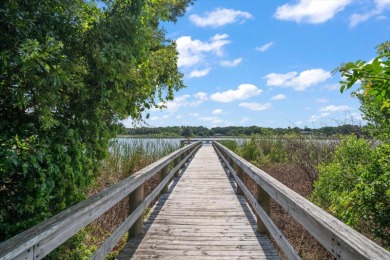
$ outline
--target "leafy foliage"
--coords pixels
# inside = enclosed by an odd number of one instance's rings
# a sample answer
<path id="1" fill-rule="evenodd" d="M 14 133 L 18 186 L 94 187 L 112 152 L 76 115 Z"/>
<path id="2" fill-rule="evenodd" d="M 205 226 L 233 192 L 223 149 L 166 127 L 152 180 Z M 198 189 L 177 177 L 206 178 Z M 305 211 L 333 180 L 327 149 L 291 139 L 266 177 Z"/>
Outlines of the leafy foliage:
<path id="1" fill-rule="evenodd" d="M 129 117 L 140 121 L 146 108 L 159 107 L 159 102 L 173 99 L 173 93 L 183 87 L 182 75 L 177 68 L 177 53 L 174 42 L 167 40 L 159 22 L 176 21 L 184 12 L 191 0 L 178 0 L 173 2 L 168 0 L 96 1 L 77 0 L 71 1 L 5 0 L 0 5 L 0 213 L 0 242 L 59 212 L 84 198 L 86 188 L 90 185 L 100 161 L 107 156 L 109 140 L 121 129 L 118 121 Z"/>
<path id="2" fill-rule="evenodd" d="M 340 91 L 342 92 L 346 89 L 348 89 L 355 85 L 359 81 L 361 81 L 364 88 L 365 95 L 375 96 L 375 102 L 382 103 L 382 108 L 390 108 L 390 91 L 389 87 L 390 73 L 390 42 L 386 41 L 377 47 L 378 56 L 374 58 L 371 62 L 367 62 L 359 60 L 355 62 L 349 62 L 336 69 L 335 71 L 340 71 L 345 80 L 341 82 L 342 85 Z"/>
<path id="3" fill-rule="evenodd" d="M 378 56 L 374 58 L 371 62 L 367 62 L 359 60 L 355 62 L 350 62 L 345 64 L 338 68 L 336 68 L 334 72 L 340 71 L 345 80 L 341 81 L 341 93 L 346 89 L 351 88 L 359 82 L 361 82 L 361 87 L 353 93 L 361 101 L 361 110 L 363 113 L 364 117 L 369 123 L 369 129 L 372 135 L 383 140 L 389 140 L 390 120 L 390 42 L 386 41 L 377 47 Z"/>
<path id="4" fill-rule="evenodd" d="M 352 87 L 360 81 L 362 86 L 352 94 L 359 98 L 364 119 L 369 120 L 368 128 L 372 137 L 379 139 L 376 146 L 362 139 L 352 136 L 342 142 L 334 154 L 333 160 L 319 168 L 320 176 L 315 185 L 315 189 L 312 197 L 313 201 L 345 222 L 369 236 L 377 238 L 379 242 L 390 250 L 390 177 L 389 158 L 390 146 L 389 142 L 390 118 L 390 91 L 389 87 L 390 71 L 390 42 L 385 42 L 377 47 L 378 56 L 370 62 L 359 61 L 347 63 L 334 70 L 340 72 L 344 79 L 341 83 L 341 92 Z"/>
<path id="5" fill-rule="evenodd" d="M 312 197 L 313 202 L 326 209 L 344 222 L 358 230 L 366 234 L 379 238 L 384 246 L 390 247 L 390 178 L 390 144 L 383 144 L 373 148 L 372 144 L 364 139 L 359 139 L 354 136 L 350 136 L 342 142 L 335 152 L 333 159 L 330 163 L 322 164 L 319 168 L 320 173 L 318 181 L 315 183 L 315 187 Z"/>

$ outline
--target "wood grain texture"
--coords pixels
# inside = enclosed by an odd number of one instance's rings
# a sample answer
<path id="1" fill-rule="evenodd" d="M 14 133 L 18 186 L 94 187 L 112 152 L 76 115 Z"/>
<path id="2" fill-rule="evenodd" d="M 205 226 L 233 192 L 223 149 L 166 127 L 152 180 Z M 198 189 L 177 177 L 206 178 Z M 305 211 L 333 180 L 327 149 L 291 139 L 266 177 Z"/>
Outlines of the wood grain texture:
<path id="1" fill-rule="evenodd" d="M 295 192 L 290 189 L 266 173 L 242 158 L 222 145 L 215 142 L 214 144 L 226 158 L 225 162 L 232 161 L 246 172 L 245 173 L 249 176 L 296 220 L 311 234 L 337 259 L 390 259 L 390 253 L 361 234 L 326 212 Z"/>
<path id="2" fill-rule="evenodd" d="M 273 245 L 267 236 L 256 233 L 256 221 L 244 198 L 236 195 L 231 182 L 228 178 L 212 146 L 204 145 L 197 153 L 174 189 L 167 199 L 159 206 L 154 209 L 159 211 L 157 215 L 151 216 L 146 224 L 148 230 L 140 243 L 126 245 L 128 255 L 121 254 L 118 259 L 219 259 L 280 259 Z"/>
<path id="3" fill-rule="evenodd" d="M 257 214 L 257 231 L 259 231 L 259 221 L 261 221 L 262 231 L 261 229 L 260 233 L 266 233 L 262 230 L 267 230 L 279 247 L 285 256 L 289 259 L 301 259 L 297 252 L 295 250 L 290 244 L 281 231 L 277 227 L 269 216 L 269 203 L 269 198 L 266 198 L 267 202 L 265 205 L 262 205 L 257 198 L 255 198 L 235 171 L 230 164 L 226 164 L 227 168 L 234 178 L 236 182 L 238 187 L 241 187 L 241 190 L 245 195 L 247 199 Z M 221 156 L 221 160 L 227 162 L 226 158 L 222 157 Z M 258 197 L 264 196 L 264 194 L 258 194 Z M 221 153 L 218 149 L 216 153 Z"/>
<path id="4" fill-rule="evenodd" d="M 144 211 L 148 208 L 151 203 L 169 183 L 171 178 L 183 164 L 185 164 L 196 151 L 196 149 L 186 156 L 183 161 L 179 162 L 171 172 L 167 174 L 161 182 L 145 199 L 142 203 L 138 205 L 120 226 L 111 234 L 109 238 L 104 241 L 102 245 L 98 248 L 90 258 L 96 260 L 104 259 L 112 250 L 119 241 L 125 234 L 128 229 L 129 231 L 129 239 L 134 236 L 142 233 L 143 227 L 143 218 L 141 218 L 141 224 L 140 229 L 136 232 L 132 232 L 130 228 L 134 225 L 136 220 L 138 221 L 141 216 L 143 216 Z"/>

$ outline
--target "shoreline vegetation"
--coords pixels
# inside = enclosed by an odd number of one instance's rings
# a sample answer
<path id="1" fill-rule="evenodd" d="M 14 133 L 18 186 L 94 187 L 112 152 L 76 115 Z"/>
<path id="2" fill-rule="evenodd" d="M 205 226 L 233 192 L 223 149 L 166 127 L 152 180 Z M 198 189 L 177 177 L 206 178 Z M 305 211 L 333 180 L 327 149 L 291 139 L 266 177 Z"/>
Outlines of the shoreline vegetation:
<path id="1" fill-rule="evenodd" d="M 133 139 L 124 141 L 116 140 L 112 142 L 109 156 L 103 161 L 95 180 L 88 192 L 88 197 L 100 192 L 126 178 L 150 164 L 180 148 L 179 144 L 160 139 L 151 141 Z M 127 217 L 129 208 L 128 198 L 125 198 L 112 208 L 85 228 L 72 238 L 74 240 L 79 239 L 78 245 L 81 259 L 90 257 L 93 253 Z M 67 242 L 67 245 L 60 247 L 57 254 L 63 258 L 73 259 L 75 248 L 72 249 L 72 242 Z M 157 174 L 145 183 L 144 197 L 148 196 L 160 182 L 160 176 Z M 124 236 L 111 253 L 105 259 L 115 259 L 126 242 L 128 236 Z"/>
<path id="2" fill-rule="evenodd" d="M 332 72 L 341 74 L 340 91 L 352 89 L 352 96 L 360 101 L 362 117 L 368 125 L 358 126 L 351 124 L 313 129 L 306 127 L 271 128 L 254 126 L 242 127 L 204 127 L 182 126 L 147 128 L 143 127 L 126 129 L 121 121 L 129 119 L 136 124 L 149 117 L 148 111 L 164 108 L 167 102 L 174 100 L 176 93 L 185 87 L 184 76 L 178 68 L 179 54 L 176 44 L 162 28 L 163 24 L 177 22 L 195 0 L 155 1 L 136 0 L 128 1 L 52 1 L 31 0 L 27 1 L 4 0 L 0 9 L 0 72 L 0 243 L 48 219 L 131 174 L 177 148 L 175 144 L 154 142 L 148 146 L 141 142 L 133 145 L 109 146 L 118 134 L 141 137 L 227 137 L 250 138 L 239 145 L 231 140 L 225 145 L 278 178 L 335 216 L 389 250 L 390 242 L 390 41 L 377 45 L 377 57 L 368 62 L 359 60 L 342 64 Z M 51 254 L 45 259 L 85 259 L 127 212 L 127 201 L 121 201 L 114 209 L 80 232 Z M 308 239 L 299 229 L 291 231 L 288 218 L 281 217 L 278 223 L 296 238 L 292 243 L 304 259 L 322 259 L 316 252 L 316 244 L 305 244 Z M 160 182 L 158 175 L 145 184 L 151 189 Z M 341 139 L 339 144 L 317 140 Z M 275 217 L 280 213 L 275 209 Z"/>
<path id="3" fill-rule="evenodd" d="M 254 135 L 248 136 L 228 136 L 228 140 L 220 140 L 221 143 L 293 190 L 313 202 L 359 231 L 386 249 L 389 245 L 386 236 L 379 237 L 373 230 L 382 228 L 384 234 L 389 232 L 386 228 L 386 224 L 378 225 L 374 222 L 356 218 L 355 223 L 347 222 L 334 211 L 330 205 L 321 203 L 322 197 L 337 193 L 332 188 L 332 182 L 319 178 L 326 168 L 332 166 L 335 162 L 337 155 L 346 143 L 350 144 L 348 150 L 353 150 L 357 142 L 366 142 L 365 150 L 370 154 L 374 148 L 370 139 L 357 138 L 355 134 L 334 136 L 329 139 L 321 138 L 319 139 L 307 134 L 295 134 L 297 135 L 271 136 Z M 101 173 L 95 185 L 90 194 L 96 193 L 126 177 L 152 162 L 178 148 L 178 143 L 171 142 L 172 137 L 167 139 L 155 137 L 151 138 L 144 135 L 143 138 L 134 137 L 115 142 L 110 157 L 103 163 Z M 276 224 L 303 259 L 332 259 L 332 257 L 307 231 L 276 203 L 272 201 L 272 211 L 271 216 Z M 114 229 L 127 214 L 127 201 L 122 201 L 113 209 L 86 228 L 89 248 L 96 248 L 109 232 Z M 159 177 L 155 176 L 145 185 L 147 192 L 154 189 L 160 182 Z M 125 237 L 110 255 L 113 260 L 125 242 Z M 249 178 L 245 178 L 248 187 L 254 192 L 255 186 Z M 367 210 L 363 213 L 372 216 L 381 213 Z M 354 164 L 359 164 L 359 151 L 355 156 Z M 236 138 L 245 140 L 245 142 L 237 142 Z M 353 205 L 349 205 L 349 211 L 353 211 Z M 91 238 L 100 237 L 99 241 Z M 352 192 L 354 187 L 347 188 Z M 147 150 L 154 151 L 151 155 Z M 341 177 L 335 181 L 343 179 Z"/>
<path id="4" fill-rule="evenodd" d="M 231 140 L 219 141 L 225 146 L 252 163 L 288 187 L 301 195 L 386 249 L 390 251 L 390 199 L 390 182 L 387 159 L 384 162 L 383 158 L 390 158 L 389 145 L 376 143 L 372 140 L 357 137 L 352 135 L 339 136 L 339 141 L 331 140 L 324 142 L 304 136 L 281 138 L 260 138 L 253 136 L 241 145 Z M 276 203 L 272 202 L 271 218 L 303 259 L 333 259 L 331 255 L 299 224 Z M 250 178 L 244 178 L 253 193 L 256 187 Z"/>
<path id="5" fill-rule="evenodd" d="M 176 138 L 217 138 L 221 137 L 226 138 L 249 138 L 254 135 L 266 137 L 275 136 L 301 135 L 306 136 L 313 136 L 317 138 L 338 139 L 340 135 L 354 134 L 359 137 L 362 136 L 369 138 L 369 133 L 366 126 L 355 125 L 351 124 L 346 124 L 338 126 L 329 126 L 318 128 L 313 128 L 305 127 L 301 128 L 297 127 L 276 128 L 253 126 L 238 126 L 216 127 L 208 128 L 201 126 L 180 126 L 158 127 L 125 128 L 123 125 L 118 138 Z"/>
<path id="6" fill-rule="evenodd" d="M 304 135 L 300 135 L 284 137 L 273 137 L 257 135 L 252 135 L 243 142 L 238 142 L 234 140 L 220 140 L 221 143 L 293 190 L 321 207 L 342 220 L 330 207 L 325 207 L 318 202 L 318 198 L 329 195 L 327 191 L 323 191 L 318 178 L 323 172 L 323 168 L 335 161 L 335 156 L 345 142 L 352 142 L 352 146 L 358 141 L 365 142 L 353 135 L 339 136 L 338 140 L 333 139 L 326 142 Z M 178 143 L 174 143 L 169 140 L 155 138 L 148 140 L 148 138 L 130 138 L 121 142 L 117 141 L 113 143 L 113 148 L 111 154 L 103 163 L 98 177 L 89 193 L 91 195 L 104 189 L 178 148 Z M 303 259 L 333 259 L 331 255 L 299 224 L 283 209 L 272 200 L 271 216 L 275 223 Z M 88 226 L 83 232 L 86 239 L 82 242 L 90 254 L 126 216 L 128 209 L 128 202 L 123 200 L 114 208 Z M 388 247 L 388 241 L 377 236 L 372 230 L 379 227 L 364 220 L 353 224 L 347 223 L 383 247 Z M 161 182 L 157 174 L 145 184 L 146 192 L 145 196 Z M 127 241 L 124 237 L 108 258 L 113 260 Z M 255 185 L 249 178 L 244 178 L 247 185 L 254 193 Z M 375 215 L 375 212 L 366 211 L 365 214 Z M 382 228 L 386 231 L 386 223 Z"/>

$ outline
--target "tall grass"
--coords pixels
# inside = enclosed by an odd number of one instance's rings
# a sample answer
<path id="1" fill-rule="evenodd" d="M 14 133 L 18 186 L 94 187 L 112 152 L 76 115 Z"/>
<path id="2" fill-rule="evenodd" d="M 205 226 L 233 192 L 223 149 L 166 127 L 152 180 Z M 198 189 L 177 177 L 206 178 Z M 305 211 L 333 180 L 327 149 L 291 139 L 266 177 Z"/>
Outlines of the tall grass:
<path id="1" fill-rule="evenodd" d="M 260 136 L 254 135 L 247 141 L 240 145 L 231 141 L 221 143 L 240 155 L 247 160 L 259 166 L 286 163 L 293 164 L 303 170 L 313 185 L 314 181 L 318 178 L 318 167 L 321 163 L 328 162 L 331 158 L 332 153 L 340 142 L 337 140 L 321 140 L 301 135 L 285 137 L 276 137 L 278 138 L 269 137 L 265 138 Z"/>
<path id="2" fill-rule="evenodd" d="M 108 187 L 129 176 L 148 165 L 171 153 L 179 148 L 179 144 L 168 140 L 160 139 L 116 139 L 111 144 L 109 156 L 103 161 L 94 185 L 90 193 L 96 193 Z"/>
<path id="3" fill-rule="evenodd" d="M 171 140 L 157 139 L 117 139 L 112 142 L 109 155 L 101 164 L 93 184 L 86 193 L 90 196 L 103 190 L 113 185 L 162 157 L 171 153 L 179 148 L 179 142 L 175 143 Z M 128 216 L 128 199 L 126 198 L 119 202 L 107 212 L 76 234 L 70 239 L 44 259 L 55 260 L 59 259 L 63 260 L 88 259 L 93 253 Z M 158 173 L 144 184 L 145 192 L 145 197 L 160 183 Z M 126 241 L 125 236 L 113 251 L 106 259 L 115 259 L 120 250 L 124 245 Z"/>
<path id="4" fill-rule="evenodd" d="M 173 152 L 179 148 L 179 143 L 173 143 L 172 141 L 161 139 L 155 139 L 151 140 L 145 139 L 120 139 L 112 142 L 110 150 L 110 154 L 107 159 L 103 162 L 95 182 L 89 193 L 91 195 L 101 191 L 129 176 L 141 169 L 163 157 Z M 84 230 L 87 232 L 87 240 L 84 242 L 88 245 L 89 251 L 93 252 L 124 220 L 128 214 L 128 200 L 124 199 L 117 204 L 113 208 L 93 222 Z M 158 174 L 145 183 L 145 196 L 159 184 L 160 180 Z M 125 243 L 126 239 L 124 237 L 108 258 L 113 260 Z"/>

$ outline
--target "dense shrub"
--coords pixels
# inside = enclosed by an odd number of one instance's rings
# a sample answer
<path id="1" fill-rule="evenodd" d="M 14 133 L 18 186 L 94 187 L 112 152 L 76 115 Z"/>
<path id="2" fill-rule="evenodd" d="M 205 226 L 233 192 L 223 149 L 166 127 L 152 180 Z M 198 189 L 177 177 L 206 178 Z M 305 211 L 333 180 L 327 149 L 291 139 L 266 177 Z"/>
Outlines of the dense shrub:
<path id="1" fill-rule="evenodd" d="M 375 147 L 369 142 L 363 139 L 359 139 L 354 136 L 350 136 L 342 142 L 334 153 L 333 158 L 331 162 L 320 165 L 319 170 L 320 173 L 319 178 L 315 183 L 315 188 L 311 197 L 314 203 L 325 209 L 347 224 L 369 236 L 377 238 L 379 243 L 389 248 L 390 243 L 390 144 L 383 144 Z"/>

